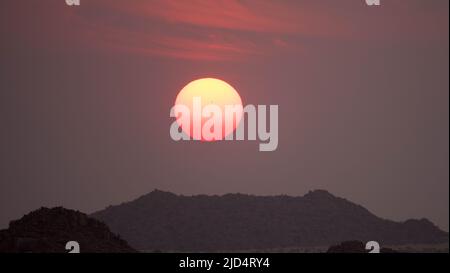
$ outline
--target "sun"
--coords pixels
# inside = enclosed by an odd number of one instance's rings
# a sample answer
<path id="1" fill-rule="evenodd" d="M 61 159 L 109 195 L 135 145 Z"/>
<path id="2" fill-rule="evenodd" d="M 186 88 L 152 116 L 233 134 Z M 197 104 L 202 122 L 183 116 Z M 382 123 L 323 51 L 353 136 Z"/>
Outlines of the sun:
<path id="1" fill-rule="evenodd" d="M 226 82 L 222 80 L 214 78 L 202 78 L 192 81 L 185 86 L 184 86 L 178 94 L 175 103 L 175 107 L 182 105 L 186 106 L 192 114 L 190 116 L 190 128 L 186 128 L 179 122 L 178 122 L 184 133 L 190 137 L 194 137 L 194 129 L 196 113 L 195 101 L 201 100 L 201 104 L 203 111 L 205 106 L 214 105 L 219 107 L 221 112 L 219 115 L 222 119 L 221 123 L 222 127 L 220 139 L 205 139 L 202 133 L 201 139 L 202 141 L 219 140 L 223 139 L 228 135 L 234 133 L 242 118 L 242 111 L 239 112 L 231 116 L 225 113 L 226 107 L 232 106 L 234 107 L 238 107 L 242 110 L 242 100 L 236 89 Z M 203 114 L 198 120 L 201 121 L 201 129 L 210 118 Z"/>

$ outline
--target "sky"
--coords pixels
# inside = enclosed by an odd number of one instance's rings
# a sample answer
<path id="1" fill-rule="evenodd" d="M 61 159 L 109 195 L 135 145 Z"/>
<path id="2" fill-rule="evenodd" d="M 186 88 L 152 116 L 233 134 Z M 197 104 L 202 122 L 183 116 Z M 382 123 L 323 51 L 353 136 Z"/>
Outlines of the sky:
<path id="1" fill-rule="evenodd" d="M 0 4 L 1 61 L 0 66 L 0 228 L 6 228 L 9 221 L 42 206 L 63 206 L 89 213 L 136 198 L 156 188 L 184 195 L 237 193 L 302 196 L 310 190 L 322 189 L 362 205 L 380 217 L 400 221 L 410 218 L 428 218 L 444 230 L 449 229 L 449 2 L 445 0 L 381 0 L 381 6 L 369 8 L 363 0 L 346 0 L 262 1 L 258 0 L 188 1 L 81 0 L 81 6 L 67 6 L 64 0 L 3 0 Z M 259 152 L 259 141 L 174 142 L 168 133 L 173 119 L 168 116 L 177 94 L 190 81 L 204 77 L 215 77 L 226 81 L 238 91 L 244 104 L 279 105 L 279 142 L 276 152 Z"/>

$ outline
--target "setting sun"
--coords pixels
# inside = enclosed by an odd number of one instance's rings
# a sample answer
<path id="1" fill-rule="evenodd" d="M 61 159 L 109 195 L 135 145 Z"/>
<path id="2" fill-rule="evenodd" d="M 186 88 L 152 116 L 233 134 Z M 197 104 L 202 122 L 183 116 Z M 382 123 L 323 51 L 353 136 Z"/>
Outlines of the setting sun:
<path id="1" fill-rule="evenodd" d="M 242 101 L 237 91 L 229 84 L 221 80 L 213 78 L 203 78 L 201 79 L 195 80 L 186 85 L 179 93 L 175 102 L 175 109 L 183 106 L 187 107 L 190 113 L 194 113 L 190 117 L 190 122 L 182 124 L 189 124 L 189 128 L 184 128 L 188 126 L 183 126 L 179 119 L 177 120 L 185 134 L 195 139 L 208 140 L 219 140 L 232 133 L 237 128 L 242 117 Z M 205 109 L 199 109 L 195 109 L 196 99 L 201 100 L 201 106 L 218 106 L 220 109 L 221 128 L 220 132 L 221 137 L 212 139 L 207 139 L 202 135 L 196 135 L 194 128 L 197 124 L 201 129 L 206 124 L 211 117 L 205 116 Z M 238 107 L 240 111 L 232 116 L 225 114 L 225 107 Z M 199 115 L 195 113 L 200 113 Z"/>

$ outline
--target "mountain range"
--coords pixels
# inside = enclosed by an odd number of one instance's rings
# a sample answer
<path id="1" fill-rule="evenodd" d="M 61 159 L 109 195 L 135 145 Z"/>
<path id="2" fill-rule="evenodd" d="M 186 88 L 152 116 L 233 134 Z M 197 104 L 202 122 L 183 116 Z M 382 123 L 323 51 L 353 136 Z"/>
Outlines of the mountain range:
<path id="1" fill-rule="evenodd" d="M 441 230 L 427 219 L 413 219 L 402 222 L 396 222 L 378 217 L 363 207 L 342 198 L 337 197 L 324 190 L 311 191 L 302 197 L 280 196 L 258 196 L 239 194 L 185 196 L 157 190 L 131 201 L 95 212 L 91 216 L 106 223 L 112 231 L 118 234 L 136 249 L 146 251 L 179 251 L 184 252 L 258 250 L 281 248 L 327 246 L 354 240 L 365 242 L 376 241 L 381 245 L 432 244 L 448 243 L 448 233 Z"/>

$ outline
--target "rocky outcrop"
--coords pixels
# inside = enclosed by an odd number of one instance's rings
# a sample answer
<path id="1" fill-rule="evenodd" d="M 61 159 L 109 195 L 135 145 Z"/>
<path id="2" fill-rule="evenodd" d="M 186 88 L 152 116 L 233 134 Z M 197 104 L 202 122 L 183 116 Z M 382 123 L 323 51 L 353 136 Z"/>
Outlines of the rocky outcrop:
<path id="1" fill-rule="evenodd" d="M 367 250 L 364 243 L 360 241 L 346 241 L 346 242 L 339 243 L 341 244 L 331 246 L 328 250 L 327 253 L 367 253 L 371 250 Z M 378 253 L 396 253 L 398 252 L 390 248 L 380 248 Z"/>
<path id="2" fill-rule="evenodd" d="M 47 208 L 41 208 L 26 215 L 22 218 L 11 222 L 8 229 L 0 231 L 0 252 L 68 252 L 65 247 L 67 242 L 72 241 L 76 241 L 80 247 L 80 252 L 136 252 L 127 243 L 118 236 L 112 233 L 105 224 L 80 212 L 66 209 L 61 207 L 51 209 Z"/>

